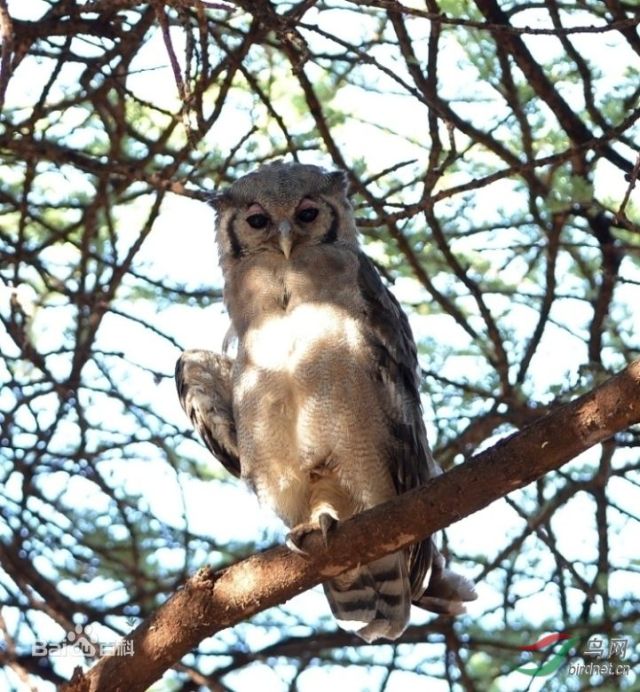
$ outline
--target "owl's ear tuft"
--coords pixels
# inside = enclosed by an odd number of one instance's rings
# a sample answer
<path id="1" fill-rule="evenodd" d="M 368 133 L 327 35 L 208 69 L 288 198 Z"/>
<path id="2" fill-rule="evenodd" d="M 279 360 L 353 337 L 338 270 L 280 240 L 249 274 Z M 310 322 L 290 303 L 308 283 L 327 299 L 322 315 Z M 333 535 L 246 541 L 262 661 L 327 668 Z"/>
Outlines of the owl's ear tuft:
<path id="1" fill-rule="evenodd" d="M 341 192 L 346 195 L 348 188 L 348 179 L 345 171 L 339 170 L 326 173 L 324 177 L 325 191 L 329 193 L 336 193 Z"/>
<path id="2" fill-rule="evenodd" d="M 231 198 L 228 191 L 219 191 L 221 192 L 216 192 L 211 195 L 208 200 L 209 204 L 217 211 L 220 211 L 226 207 L 231 203 Z"/>

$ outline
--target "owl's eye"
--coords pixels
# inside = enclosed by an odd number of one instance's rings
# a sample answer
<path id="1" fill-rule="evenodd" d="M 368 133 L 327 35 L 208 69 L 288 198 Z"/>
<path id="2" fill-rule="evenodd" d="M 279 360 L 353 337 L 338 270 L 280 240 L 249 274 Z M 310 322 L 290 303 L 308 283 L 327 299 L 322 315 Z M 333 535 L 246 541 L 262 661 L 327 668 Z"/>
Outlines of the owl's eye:
<path id="1" fill-rule="evenodd" d="M 249 216 L 246 220 L 249 225 L 256 230 L 265 229 L 269 222 L 269 217 L 266 215 L 261 213 L 257 213 Z"/>
<path id="2" fill-rule="evenodd" d="M 309 223 L 313 221 L 317 218 L 319 211 L 316 207 L 307 207 L 302 209 L 297 213 L 296 217 L 299 222 L 305 223 Z"/>

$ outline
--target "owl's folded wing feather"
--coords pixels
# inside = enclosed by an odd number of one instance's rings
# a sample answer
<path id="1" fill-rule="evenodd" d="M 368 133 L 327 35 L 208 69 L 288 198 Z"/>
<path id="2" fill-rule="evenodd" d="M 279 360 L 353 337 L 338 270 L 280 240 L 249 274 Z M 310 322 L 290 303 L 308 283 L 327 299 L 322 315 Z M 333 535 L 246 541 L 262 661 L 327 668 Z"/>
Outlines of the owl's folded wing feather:
<path id="1" fill-rule="evenodd" d="M 428 444 L 420 400 L 420 380 L 416 346 L 407 317 L 393 294 L 387 289 L 370 259 L 359 253 L 359 286 L 367 314 L 370 345 L 376 355 L 374 376 L 378 379 L 385 391 L 388 404 L 387 412 L 392 442 L 388 451 L 389 468 L 398 494 L 419 487 L 441 472 L 432 455 Z M 414 603 L 430 610 L 455 614 L 464 610 L 461 601 L 472 600 L 476 597 L 473 586 L 467 579 L 446 569 L 443 558 L 430 538 L 412 546 L 409 553 L 411 589 Z"/>
<path id="2" fill-rule="evenodd" d="M 226 356 L 203 350 L 190 350 L 183 353 L 177 361 L 175 375 L 177 390 L 182 407 L 207 447 L 229 472 L 239 478 L 241 471 L 237 446 L 236 431 L 232 408 L 232 386 L 231 377 L 233 360 Z"/>
<path id="3" fill-rule="evenodd" d="M 370 346 L 375 354 L 375 375 L 384 387 L 388 406 L 389 423 L 396 443 L 390 466 L 397 492 L 402 493 L 424 484 L 428 479 L 441 473 L 430 452 L 423 420 L 420 397 L 420 380 L 416 347 L 407 317 L 395 297 L 384 285 L 374 265 L 366 255 L 359 253 L 359 287 L 366 306 Z"/>

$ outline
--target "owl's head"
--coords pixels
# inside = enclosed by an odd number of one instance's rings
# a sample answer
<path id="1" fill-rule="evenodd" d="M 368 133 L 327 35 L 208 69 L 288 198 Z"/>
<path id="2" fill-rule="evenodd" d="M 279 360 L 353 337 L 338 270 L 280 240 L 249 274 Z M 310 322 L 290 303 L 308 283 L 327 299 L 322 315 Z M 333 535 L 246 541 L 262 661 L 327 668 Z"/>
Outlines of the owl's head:
<path id="1" fill-rule="evenodd" d="M 317 166 L 277 161 L 261 167 L 237 180 L 228 188 L 214 197 L 212 203 L 217 212 L 217 239 L 222 260 L 237 260 L 263 252 L 278 253 L 287 259 L 311 246 L 336 243 L 354 245 L 358 242 L 350 206 L 346 198 L 347 182 L 343 171 L 327 171 Z"/>

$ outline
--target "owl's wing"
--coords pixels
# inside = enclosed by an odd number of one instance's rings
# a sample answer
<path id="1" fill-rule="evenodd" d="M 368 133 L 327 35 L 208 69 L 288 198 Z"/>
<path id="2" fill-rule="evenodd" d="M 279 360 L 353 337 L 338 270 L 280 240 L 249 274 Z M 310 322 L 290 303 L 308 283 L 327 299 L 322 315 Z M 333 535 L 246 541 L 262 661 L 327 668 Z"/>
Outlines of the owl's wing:
<path id="1" fill-rule="evenodd" d="M 177 361 L 175 373 L 176 384 L 181 405 L 207 447 L 229 472 L 239 478 L 241 472 L 232 407 L 232 384 L 231 377 L 233 360 L 226 356 L 203 350 L 190 350 L 184 352 Z"/>
<path id="2" fill-rule="evenodd" d="M 416 346 L 407 317 L 395 297 L 384 285 L 376 268 L 367 256 L 359 253 L 359 287 L 365 302 L 370 345 L 376 355 L 376 370 L 375 375 L 385 389 L 390 427 L 394 441 L 393 458 L 390 458 L 390 469 L 398 494 L 422 485 L 430 478 L 442 473 L 431 455 L 422 414 L 420 395 L 420 380 Z"/>
<path id="3" fill-rule="evenodd" d="M 396 299 L 383 283 L 374 265 L 366 255 L 359 253 L 359 286 L 365 305 L 370 345 L 376 355 L 374 374 L 386 393 L 391 443 L 388 450 L 389 469 L 398 495 L 418 487 L 441 472 L 432 455 L 428 444 L 420 400 L 420 380 L 416 346 L 407 317 Z M 453 614 L 464 610 L 460 602 L 476 598 L 473 586 L 469 581 L 445 568 L 444 561 L 431 538 L 410 547 L 409 556 L 412 597 L 416 604 L 433 611 Z"/>

